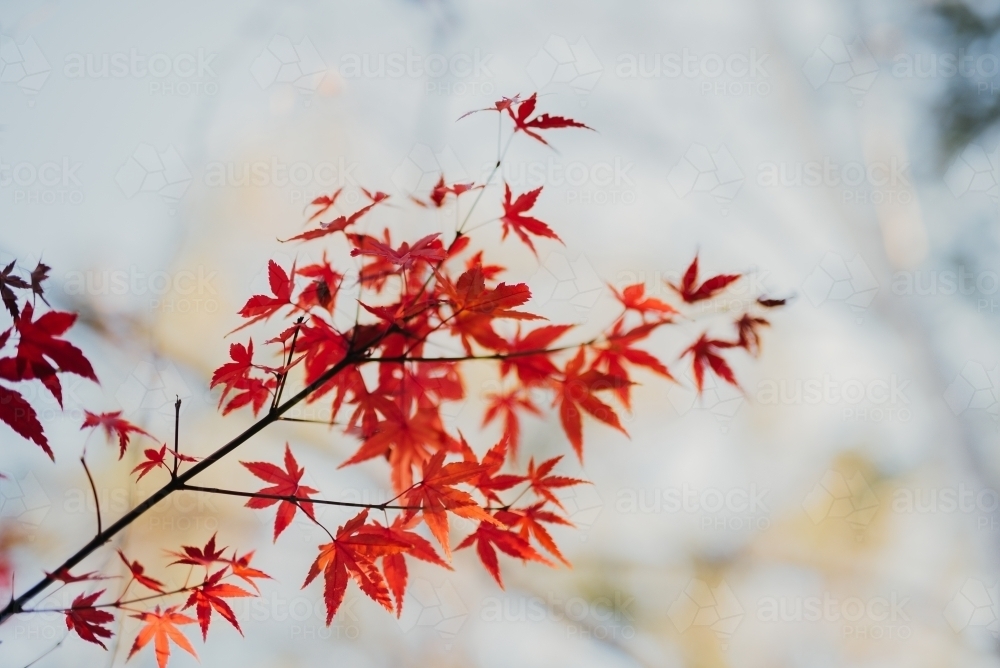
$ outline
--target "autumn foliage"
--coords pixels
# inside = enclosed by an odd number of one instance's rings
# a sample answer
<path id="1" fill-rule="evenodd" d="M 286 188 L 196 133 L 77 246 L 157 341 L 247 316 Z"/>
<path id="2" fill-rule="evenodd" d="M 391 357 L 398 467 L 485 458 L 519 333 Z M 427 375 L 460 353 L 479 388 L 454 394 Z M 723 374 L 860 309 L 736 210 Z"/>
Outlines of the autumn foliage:
<path id="1" fill-rule="evenodd" d="M 86 412 L 81 429 L 101 431 L 123 457 L 130 447 L 142 447 L 142 460 L 132 471 L 135 478 L 158 479 L 163 494 L 192 490 L 243 497 L 247 508 L 274 515 L 272 539 L 278 541 L 297 517 L 320 526 L 329 540 L 317 546 L 302 587 L 322 587 L 329 625 L 352 586 L 395 615 L 403 613 L 409 565 L 415 559 L 450 570 L 454 551 L 470 549 L 501 588 L 508 560 L 569 567 L 551 528 L 573 526 L 559 497 L 566 489 L 589 483 L 560 471 L 563 455 L 540 461 L 522 451 L 523 418 L 551 412 L 565 432 L 569 456 L 583 462 L 585 437 L 596 422 L 627 435 L 622 416 L 640 379 L 676 382 L 678 365 L 687 365 L 700 391 L 708 374 L 739 387 L 728 357 L 738 350 L 757 354 L 763 311 L 782 302 L 761 298 L 746 312 L 733 314 L 730 330 L 700 333 L 678 359 L 664 360 L 644 347 L 655 332 L 688 319 L 687 308 L 719 297 L 742 276 L 722 273 L 704 279 L 696 256 L 679 281 L 649 296 L 643 283 L 610 288 L 621 310 L 599 336 L 580 340 L 575 326 L 553 323 L 528 308 L 531 292 L 526 284 L 506 279 L 496 239 L 504 240 L 504 253 L 520 248 L 537 255 L 539 244 L 559 242 L 559 223 L 542 221 L 535 208 L 545 197 L 543 186 L 523 193 L 493 181 L 508 150 L 503 147 L 493 174 L 482 183 L 448 183 L 443 174 L 427 195 L 400 200 L 378 191 L 360 190 L 360 206 L 345 210 L 343 189 L 313 200 L 304 229 L 282 243 L 307 244 L 318 261 L 267 265 L 268 293 L 251 295 L 239 311 L 228 358 L 210 377 L 223 415 L 242 410 L 266 426 L 300 403 L 321 404 L 333 427 L 357 444 L 339 467 L 381 461 L 395 497 L 382 504 L 351 504 L 325 499 L 322 490 L 303 484 L 304 471 L 289 444 L 267 461 L 221 461 L 241 441 L 216 451 L 202 444 L 169 445 L 170 438 L 154 437 L 114 411 Z M 71 570 L 92 552 L 117 550 L 113 537 L 147 508 L 140 505 L 25 593 L 14 592 L 0 619 L 32 612 L 31 601 L 53 584 L 81 590 L 64 612 L 67 628 L 85 641 L 105 647 L 119 615 L 139 620 L 129 656 L 150 647 L 162 668 L 174 647 L 196 655 L 186 628 L 198 629 L 205 640 L 215 617 L 242 633 L 230 601 L 259 595 L 257 581 L 269 576 L 250 565 L 254 552 L 238 552 L 214 535 L 166 551 L 170 569 L 185 568 L 192 572 L 183 587 L 167 588 L 167 573 L 154 572 L 119 549 L 113 567 L 74 575 Z M 41 306 L 48 267 L 41 263 L 25 275 L 13 263 L 0 272 L 0 293 L 13 324 L 0 334 L 0 421 L 56 459 L 35 411 L 17 387 L 36 379 L 61 403 L 61 376 L 71 373 L 96 382 L 94 370 L 82 352 L 64 338 L 77 316 Z M 483 442 L 482 433 L 463 434 L 447 426 L 441 409 L 470 395 L 462 376 L 469 365 L 493 365 L 501 382 L 483 398 L 482 432 L 499 434 L 498 440 Z M 589 129 L 577 120 L 536 112 L 537 97 L 502 99 L 487 109 L 516 136 L 548 145 L 552 130 Z M 456 229 L 398 241 L 375 222 L 381 209 L 406 206 L 432 210 L 453 206 L 459 214 Z M 190 479 L 209 466 L 231 466 L 235 489 L 196 486 Z M 318 504 L 355 506 L 355 514 L 340 526 L 323 526 L 314 510 Z M 498 196 L 497 217 L 470 230 L 469 218 L 489 193 Z"/>

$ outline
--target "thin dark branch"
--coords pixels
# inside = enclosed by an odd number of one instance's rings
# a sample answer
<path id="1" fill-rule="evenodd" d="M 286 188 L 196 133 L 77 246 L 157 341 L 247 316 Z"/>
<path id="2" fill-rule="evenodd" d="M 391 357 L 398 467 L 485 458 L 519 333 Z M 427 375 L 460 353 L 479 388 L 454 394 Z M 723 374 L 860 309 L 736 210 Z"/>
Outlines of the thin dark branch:
<path id="1" fill-rule="evenodd" d="M 172 477 L 175 478 L 177 477 L 179 462 L 179 416 L 181 405 L 181 400 L 179 396 L 175 395 L 176 399 L 174 404 L 175 410 L 175 415 L 174 450 L 174 459 L 172 471 Z"/>
<path id="2" fill-rule="evenodd" d="M 478 360 L 498 360 L 526 356 L 548 354 L 581 348 L 595 344 L 600 339 L 596 338 L 585 342 L 554 348 L 507 352 L 488 355 L 469 355 L 454 357 L 411 357 L 403 356 L 370 358 L 374 362 L 392 363 L 409 362 L 454 362 Z"/>
<path id="3" fill-rule="evenodd" d="M 25 668 L 30 668 L 49 655 L 62 645 L 69 635 L 68 631 L 60 640 L 47 650 L 30 662 L 23 667 Z"/>
<path id="4" fill-rule="evenodd" d="M 88 479 L 94 499 L 97 519 L 97 532 L 98 534 L 102 533 L 102 520 L 99 499 L 94 481 L 85 460 L 85 456 L 81 456 L 80 460 Z"/>
<path id="5" fill-rule="evenodd" d="M 192 485 L 184 485 L 183 489 L 187 490 L 249 498 L 255 498 L 280 500 L 298 504 L 307 502 L 316 504 L 346 507 L 376 509 L 411 510 L 420 510 L 422 506 L 391 505 L 388 501 L 380 504 L 370 503 L 359 503 L 310 498 L 291 495 L 279 495 L 260 492 L 248 492 L 211 487 Z"/>

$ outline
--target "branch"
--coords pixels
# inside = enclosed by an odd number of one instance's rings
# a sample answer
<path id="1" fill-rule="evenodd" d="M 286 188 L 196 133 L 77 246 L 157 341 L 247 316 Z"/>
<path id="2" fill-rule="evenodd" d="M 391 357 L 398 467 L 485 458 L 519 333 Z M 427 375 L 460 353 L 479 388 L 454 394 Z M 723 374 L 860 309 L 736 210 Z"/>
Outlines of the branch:
<path id="1" fill-rule="evenodd" d="M 97 520 L 97 532 L 99 535 L 102 531 L 102 521 L 99 500 L 95 484 L 93 478 L 85 461 L 85 456 L 81 456 L 80 460 L 86 474 L 94 497 Z"/>
<path id="2" fill-rule="evenodd" d="M 366 357 L 367 350 L 381 342 L 381 336 L 370 343 L 366 348 L 350 353 L 315 380 L 284 403 L 274 408 L 247 429 L 185 472 L 173 479 L 106 529 L 100 532 L 56 569 L 51 573 L 67 572 L 171 494 L 184 488 L 188 481 L 210 467 L 271 424 L 279 420 L 281 416 L 325 384 L 350 365 L 365 363 L 372 360 Z M 54 582 L 53 576 L 47 575 L 17 598 L 12 599 L 0 612 L 0 624 L 19 612 L 24 611 L 24 605 L 35 598 Z"/>
<path id="3" fill-rule="evenodd" d="M 279 495 L 260 492 L 247 492 L 211 487 L 191 485 L 186 485 L 182 488 L 187 490 L 249 498 L 255 498 L 279 500 L 295 503 L 311 503 L 336 506 L 385 510 L 389 509 L 400 510 L 420 510 L 423 506 L 390 505 L 389 501 L 380 504 L 347 502 L 296 496 L 292 495 Z"/>

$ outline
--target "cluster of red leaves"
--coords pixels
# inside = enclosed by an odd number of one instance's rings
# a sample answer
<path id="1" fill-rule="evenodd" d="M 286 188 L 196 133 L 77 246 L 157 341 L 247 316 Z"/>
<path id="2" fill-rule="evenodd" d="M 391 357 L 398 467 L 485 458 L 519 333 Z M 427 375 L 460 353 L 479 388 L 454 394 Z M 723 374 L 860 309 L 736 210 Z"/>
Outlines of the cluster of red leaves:
<path id="1" fill-rule="evenodd" d="M 53 395 L 62 407 L 62 387 L 59 374 L 71 373 L 97 382 L 93 367 L 80 350 L 62 337 L 76 320 L 76 314 L 52 310 L 36 317 L 35 298 L 45 299 L 42 284 L 51 268 L 39 262 L 26 279 L 16 273 L 15 262 L 10 262 L 0 273 L 0 295 L 7 311 L 13 320 L 12 325 L 0 333 L 0 379 L 9 383 L 0 385 L 0 419 L 21 436 L 37 444 L 54 461 L 54 456 L 36 411 L 20 392 L 9 385 L 37 380 Z M 23 291 L 24 304 L 18 293 Z"/>
<path id="2" fill-rule="evenodd" d="M 611 289 L 623 309 L 600 336 L 584 342 L 569 342 L 573 326 L 554 324 L 527 309 L 532 294 L 525 283 L 497 280 L 507 270 L 474 248 L 465 224 L 491 183 L 447 183 L 443 175 L 424 199 L 412 196 L 408 201 L 432 213 L 451 201 L 456 208 L 476 196 L 452 239 L 437 233 L 394 244 L 388 229 L 362 229 L 391 196 L 362 189 L 363 205 L 351 211 L 338 210 L 343 190 L 314 199 L 306 230 L 287 241 L 333 241 L 349 249 L 342 266 L 333 266 L 324 249 L 321 261 L 304 266 L 268 263 L 269 294 L 252 295 L 238 313 L 245 321 L 233 332 L 277 318 L 289 323 L 265 342 L 272 363 L 257 362 L 253 339 L 230 344 L 229 361 L 214 371 L 209 385 L 221 388 L 219 405 L 224 415 L 241 409 L 275 418 L 285 410 L 281 395 L 290 378 L 303 385 L 306 402 L 324 402 L 329 426 L 339 426 L 358 446 L 340 467 L 376 460 L 385 461 L 396 497 L 382 504 L 349 504 L 323 499 L 321 491 L 303 483 L 305 472 L 286 443 L 282 465 L 261 461 L 240 462 L 249 474 L 266 484 L 256 491 L 221 490 L 249 497 L 246 506 L 260 510 L 277 506 L 272 536 L 275 542 L 297 517 L 320 526 L 329 535 L 306 574 L 304 588 L 321 576 L 329 625 L 341 606 L 350 582 L 391 613 L 402 614 L 411 558 L 450 569 L 453 551 L 473 547 L 488 573 L 503 587 L 499 552 L 520 561 L 570 565 L 552 534 L 552 528 L 573 526 L 562 500 L 569 489 L 586 481 L 555 472 L 564 456 L 517 464 L 523 418 L 541 415 L 540 397 L 549 397 L 577 461 L 583 462 L 585 421 L 594 420 L 625 434 L 620 411 L 631 410 L 632 389 L 643 372 L 677 382 L 665 363 L 641 347 L 656 331 L 689 319 L 685 307 L 717 298 L 742 276 L 722 273 L 700 282 L 697 256 L 676 285 L 668 284 L 678 304 L 647 294 L 643 283 Z M 172 590 L 120 553 L 131 577 L 116 601 L 99 603 L 103 590 L 79 595 L 65 612 L 67 626 L 87 641 L 103 646 L 116 610 L 126 611 L 143 623 L 129 656 L 152 642 L 161 668 L 166 664 L 172 643 L 193 654 L 193 647 L 178 627 L 198 622 L 205 639 L 214 614 L 241 630 L 227 599 L 255 595 L 226 579 L 241 579 L 256 591 L 255 579 L 269 577 L 249 565 L 251 555 L 226 557 L 213 536 L 204 547 L 183 546 L 172 563 L 204 570 L 200 583 Z M 0 275 L 0 291 L 16 322 L 0 338 L 0 350 L 16 331 L 17 357 L 0 358 L 0 380 L 39 380 L 60 398 L 58 373 L 71 372 L 93 379 L 93 371 L 78 350 L 59 338 L 74 316 L 52 311 L 35 320 L 31 303 L 19 309 L 11 290 L 29 290 L 40 297 L 44 270 L 29 281 L 10 274 L 12 266 Z M 734 320 L 735 338 L 719 338 L 705 330 L 685 351 L 699 392 L 708 371 L 738 388 L 735 374 L 724 356 L 737 347 L 756 356 L 765 319 L 749 310 Z M 462 371 L 472 364 L 495 364 L 500 389 L 484 397 L 482 427 L 495 423 L 501 437 L 481 455 L 445 419 L 445 406 L 468 399 Z M 536 242 L 561 239 L 534 211 L 544 188 L 517 194 L 504 182 L 499 217 L 501 242 L 510 234 L 537 256 Z M 543 131 L 588 127 L 574 120 L 535 112 L 538 98 L 504 98 L 488 109 L 513 122 L 512 135 L 523 133 L 547 146 Z M 102 428 L 125 455 L 132 436 L 151 436 L 116 413 L 86 413 L 83 429 Z M 162 467 L 173 477 L 181 461 L 195 461 L 164 446 L 146 449 L 135 471 L 142 477 Z M 0 418 L 50 452 L 33 413 L 26 419 L 0 394 Z M 183 603 L 139 611 L 125 596 L 132 582 L 155 593 L 140 600 L 185 596 Z M 364 508 L 333 531 L 322 524 L 316 505 L 360 505 Z M 66 583 L 101 579 L 95 572 L 80 576 L 60 573 L 50 577 Z M 337 308 L 348 296 L 354 321 L 344 328 Z M 752 308 L 771 308 L 782 301 L 760 298 Z M 468 532 L 455 543 L 451 537 L 456 524 Z"/>

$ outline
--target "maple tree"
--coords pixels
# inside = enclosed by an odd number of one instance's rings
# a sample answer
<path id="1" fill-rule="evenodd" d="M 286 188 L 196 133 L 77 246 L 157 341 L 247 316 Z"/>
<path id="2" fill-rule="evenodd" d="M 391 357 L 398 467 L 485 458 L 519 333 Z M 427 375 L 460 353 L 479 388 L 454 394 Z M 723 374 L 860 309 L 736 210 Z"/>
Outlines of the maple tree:
<path id="1" fill-rule="evenodd" d="M 275 513 L 272 540 L 277 541 L 297 517 L 320 527 L 330 540 L 318 546 L 302 587 L 320 579 L 329 625 L 334 619 L 352 582 L 368 597 L 396 616 L 403 614 L 409 558 L 450 569 L 454 551 L 473 547 L 489 575 L 503 588 L 501 554 L 526 563 L 570 565 L 550 530 L 573 525 L 559 496 L 562 490 L 589 483 L 559 471 L 563 455 L 519 463 L 523 418 L 544 414 L 538 397 L 549 396 L 574 457 L 583 463 L 586 426 L 596 421 L 626 434 L 620 413 L 631 408 L 631 392 L 642 372 L 677 383 L 670 366 L 688 362 L 699 392 L 708 373 L 739 388 L 727 355 L 738 349 L 758 355 L 764 310 L 780 306 L 783 300 L 761 297 L 729 320 L 735 332 L 704 331 L 670 364 L 641 347 L 653 334 L 687 319 L 685 306 L 715 299 L 741 279 L 741 274 L 719 274 L 700 281 L 698 256 L 665 295 L 679 297 L 679 303 L 648 294 L 644 283 L 610 288 L 621 310 L 596 338 L 572 340 L 576 326 L 553 323 L 529 309 L 531 290 L 523 283 L 496 280 L 507 270 L 485 255 L 487 222 L 499 222 L 499 236 L 537 255 L 536 242 L 562 242 L 554 227 L 536 217 L 544 186 L 516 195 L 506 183 L 494 181 L 510 144 L 509 139 L 484 183 L 448 183 L 442 174 L 425 198 L 403 200 L 427 211 L 466 204 L 454 234 L 434 233 L 395 243 L 387 228 L 371 230 L 375 214 L 394 198 L 380 191 L 359 190 L 365 204 L 353 211 L 341 211 L 343 189 L 312 200 L 305 230 L 282 243 L 348 244 L 339 266 L 323 248 L 322 260 L 302 266 L 267 263 L 269 294 L 251 295 L 240 310 L 228 361 L 218 366 L 207 384 L 218 389 L 221 415 L 244 410 L 256 419 L 250 428 L 217 449 L 187 447 L 181 454 L 176 431 L 173 447 L 113 411 L 85 411 L 81 431 L 101 433 L 117 445 L 120 460 L 137 441 L 151 440 L 131 473 L 158 480 L 160 488 L 105 528 L 97 498 L 97 535 L 35 584 L 12 595 L 0 619 L 42 611 L 31 604 L 54 583 L 82 590 L 62 612 L 68 629 L 84 641 L 105 647 L 116 619 L 125 614 L 140 622 L 129 657 L 151 644 L 160 668 L 166 666 L 173 647 L 197 655 L 183 627 L 196 623 L 205 641 L 216 615 L 242 634 L 230 600 L 259 596 L 258 581 L 270 577 L 213 535 L 201 546 L 183 545 L 166 553 L 171 560 L 162 573 L 126 556 L 115 538 L 163 498 L 183 490 L 242 497 L 249 509 Z M 41 263 L 27 273 L 12 263 L 0 270 L 0 296 L 13 323 L 0 334 L 0 420 L 56 460 L 37 413 L 18 386 L 36 380 L 62 404 L 61 376 L 69 373 L 97 382 L 95 371 L 81 350 L 64 338 L 77 316 L 56 309 L 40 310 L 48 267 Z M 339 467 L 383 460 L 395 497 L 383 503 L 352 503 L 325 498 L 323 491 L 303 483 L 305 472 L 287 442 L 279 462 L 241 460 L 242 490 L 197 485 L 192 480 L 300 404 L 321 403 L 329 407 L 327 426 L 338 426 L 358 447 Z M 446 424 L 441 407 L 467 398 L 462 371 L 470 364 L 494 364 L 501 388 L 484 397 L 482 424 L 500 434 L 488 443 L 471 442 Z M 591 129 L 574 119 L 536 112 L 537 96 L 504 98 L 486 110 L 513 124 L 509 137 L 524 135 L 547 146 L 550 130 Z M 502 186 L 501 215 L 471 228 L 467 225 L 485 194 Z M 315 513 L 319 504 L 352 508 L 356 514 L 333 531 Z M 72 569 L 102 550 L 117 550 L 114 567 L 73 575 Z M 350 326 L 337 325 L 337 305 L 352 301 L 357 314 Z M 172 567 L 189 572 L 182 586 L 170 586 Z M 119 578 L 117 593 L 94 582 Z M 258 345 L 241 333 L 247 327 L 256 327 Z M 85 455 L 80 460 L 93 490 Z"/>

